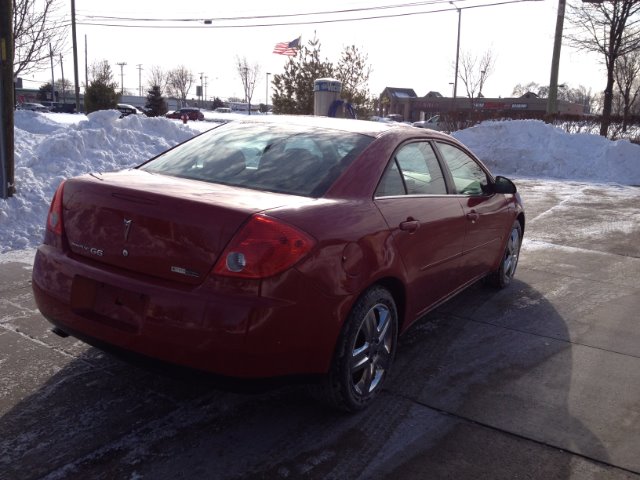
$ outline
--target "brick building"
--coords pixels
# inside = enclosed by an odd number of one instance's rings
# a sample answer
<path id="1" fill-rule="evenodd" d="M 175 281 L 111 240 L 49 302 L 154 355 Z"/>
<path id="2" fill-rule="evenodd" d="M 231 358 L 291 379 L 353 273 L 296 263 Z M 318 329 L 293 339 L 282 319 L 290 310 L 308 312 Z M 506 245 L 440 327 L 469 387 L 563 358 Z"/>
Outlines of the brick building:
<path id="1" fill-rule="evenodd" d="M 517 98 L 486 98 L 482 97 L 470 99 L 466 97 L 445 97 L 437 92 L 430 92 L 422 97 L 418 97 L 413 89 L 388 87 L 380 94 L 380 115 L 401 115 L 403 120 L 412 122 L 427 119 L 433 115 L 449 113 L 453 111 L 471 112 L 501 112 L 506 115 L 529 116 L 543 115 L 546 111 L 547 105 L 547 99 L 538 97 L 535 93 L 529 93 Z M 589 113 L 585 106 L 565 101 L 558 100 L 557 107 L 559 114 L 583 115 Z"/>

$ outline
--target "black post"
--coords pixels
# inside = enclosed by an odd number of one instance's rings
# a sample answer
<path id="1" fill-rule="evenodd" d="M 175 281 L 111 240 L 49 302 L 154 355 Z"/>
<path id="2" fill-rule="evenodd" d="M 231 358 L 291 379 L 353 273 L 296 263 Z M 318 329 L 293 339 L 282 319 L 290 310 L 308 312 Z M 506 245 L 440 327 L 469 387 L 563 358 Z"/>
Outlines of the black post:
<path id="1" fill-rule="evenodd" d="M 0 123 L 0 198 L 6 199 L 15 193 L 14 176 L 14 102 L 13 67 L 14 52 L 13 48 L 12 9 L 12 0 L 0 0 Z"/>

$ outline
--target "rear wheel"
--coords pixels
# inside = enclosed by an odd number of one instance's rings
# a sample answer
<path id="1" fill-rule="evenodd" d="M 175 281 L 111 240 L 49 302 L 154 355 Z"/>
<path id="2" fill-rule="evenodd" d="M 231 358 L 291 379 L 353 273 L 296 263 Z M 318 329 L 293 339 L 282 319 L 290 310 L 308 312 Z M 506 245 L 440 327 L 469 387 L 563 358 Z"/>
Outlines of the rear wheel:
<path id="1" fill-rule="evenodd" d="M 522 237 L 522 229 L 520 223 L 516 220 L 512 226 L 502 258 L 499 269 L 490 275 L 490 280 L 493 285 L 499 288 L 503 288 L 509 285 L 515 274 L 518 261 Z"/>
<path id="2" fill-rule="evenodd" d="M 373 400 L 381 390 L 390 369 L 396 351 L 398 322 L 396 307 L 392 295 L 383 287 L 372 287 L 361 296 L 352 309 L 339 338 L 331 369 L 322 386 L 325 399 L 333 406 L 346 411 L 355 411 L 363 408 Z"/>

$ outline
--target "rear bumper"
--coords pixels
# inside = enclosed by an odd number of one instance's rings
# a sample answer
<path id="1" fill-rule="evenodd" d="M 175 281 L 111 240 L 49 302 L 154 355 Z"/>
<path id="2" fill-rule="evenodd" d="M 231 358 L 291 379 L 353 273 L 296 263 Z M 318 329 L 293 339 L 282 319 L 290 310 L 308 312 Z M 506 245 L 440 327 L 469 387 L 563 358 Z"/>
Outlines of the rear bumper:
<path id="1" fill-rule="evenodd" d="M 212 277 L 196 287 L 148 278 L 75 259 L 58 249 L 47 245 L 38 247 L 33 270 L 33 291 L 38 308 L 49 321 L 72 335 L 93 344 L 104 344 L 152 358 L 229 377 L 256 378 L 291 375 L 324 373 L 328 370 L 341 323 L 336 312 L 342 311 L 347 298 L 325 297 L 299 272 L 292 270 L 274 279 L 261 282 L 239 281 Z"/>

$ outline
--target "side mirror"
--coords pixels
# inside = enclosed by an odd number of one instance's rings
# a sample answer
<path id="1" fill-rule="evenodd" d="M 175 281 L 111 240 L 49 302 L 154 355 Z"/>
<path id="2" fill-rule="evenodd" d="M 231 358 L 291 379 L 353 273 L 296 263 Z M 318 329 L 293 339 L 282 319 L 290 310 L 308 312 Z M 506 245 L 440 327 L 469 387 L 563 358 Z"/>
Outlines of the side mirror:
<path id="1" fill-rule="evenodd" d="M 517 191 L 516 185 L 509 179 L 505 177 L 501 176 L 496 176 L 494 184 L 494 192 L 504 194 L 515 194 Z"/>

